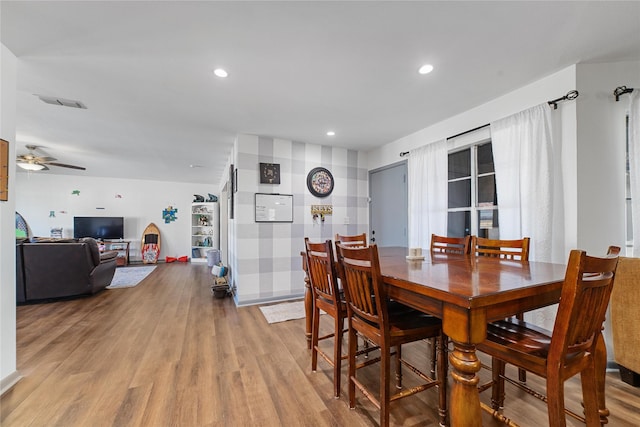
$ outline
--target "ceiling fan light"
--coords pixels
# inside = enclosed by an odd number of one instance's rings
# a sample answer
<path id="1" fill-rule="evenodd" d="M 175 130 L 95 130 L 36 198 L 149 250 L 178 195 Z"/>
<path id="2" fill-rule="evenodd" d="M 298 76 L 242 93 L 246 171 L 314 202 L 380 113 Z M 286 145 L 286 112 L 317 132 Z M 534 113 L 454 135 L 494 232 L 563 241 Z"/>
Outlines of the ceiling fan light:
<path id="1" fill-rule="evenodd" d="M 38 171 L 44 169 L 44 165 L 39 164 L 31 162 L 21 162 L 19 161 L 15 163 L 23 169 L 31 171 Z"/>

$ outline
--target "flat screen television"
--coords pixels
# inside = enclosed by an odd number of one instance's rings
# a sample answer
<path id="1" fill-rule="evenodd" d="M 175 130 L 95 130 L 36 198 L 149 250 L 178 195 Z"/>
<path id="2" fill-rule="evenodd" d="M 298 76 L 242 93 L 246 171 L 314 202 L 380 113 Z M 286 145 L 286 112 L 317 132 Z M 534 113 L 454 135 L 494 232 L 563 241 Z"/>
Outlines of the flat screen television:
<path id="1" fill-rule="evenodd" d="M 124 239 L 124 222 L 123 217 L 74 217 L 74 238 L 92 237 L 96 239 L 107 240 Z"/>

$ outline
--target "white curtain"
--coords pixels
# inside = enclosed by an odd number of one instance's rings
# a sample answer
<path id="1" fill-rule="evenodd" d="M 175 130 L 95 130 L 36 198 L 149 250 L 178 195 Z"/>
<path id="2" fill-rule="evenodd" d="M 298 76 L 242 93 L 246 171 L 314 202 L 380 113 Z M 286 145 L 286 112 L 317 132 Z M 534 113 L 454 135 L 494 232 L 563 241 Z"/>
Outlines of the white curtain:
<path id="1" fill-rule="evenodd" d="M 635 89 L 631 93 L 629 111 L 629 140 L 630 184 L 632 217 L 633 239 L 633 257 L 640 257 L 640 90 Z"/>
<path id="2" fill-rule="evenodd" d="M 448 157 L 446 140 L 442 140 L 411 151 L 408 163 L 408 192 L 409 220 L 408 224 L 409 232 L 408 239 L 409 247 L 429 248 L 431 234 L 446 235 L 447 229 L 448 189 L 447 183 L 448 171 Z"/>
<path id="3" fill-rule="evenodd" d="M 560 161 L 560 142 L 554 137 L 550 106 L 545 103 L 497 121 L 490 124 L 498 201 L 500 238 L 507 239 L 531 238 L 530 261 L 564 262 L 566 257 L 564 253 L 564 210 Z"/>

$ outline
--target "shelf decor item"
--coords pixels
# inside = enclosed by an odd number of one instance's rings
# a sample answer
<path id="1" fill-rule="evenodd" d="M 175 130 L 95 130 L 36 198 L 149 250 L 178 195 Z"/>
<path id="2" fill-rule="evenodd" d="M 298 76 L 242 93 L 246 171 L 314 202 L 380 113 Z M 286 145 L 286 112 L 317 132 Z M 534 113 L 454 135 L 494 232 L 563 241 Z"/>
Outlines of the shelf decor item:
<path id="1" fill-rule="evenodd" d="M 280 184 L 280 165 L 271 163 L 260 163 L 260 184 Z"/>
<path id="2" fill-rule="evenodd" d="M 307 186 L 312 195 L 319 197 L 327 197 L 332 193 L 334 186 L 334 179 L 331 173 L 328 169 L 321 167 L 316 167 L 309 172 L 307 176 Z"/>
<path id="3" fill-rule="evenodd" d="M 156 264 L 158 260 L 161 246 L 160 231 L 154 223 L 150 223 L 144 230 L 141 241 L 141 249 L 142 259 L 144 264 Z"/>

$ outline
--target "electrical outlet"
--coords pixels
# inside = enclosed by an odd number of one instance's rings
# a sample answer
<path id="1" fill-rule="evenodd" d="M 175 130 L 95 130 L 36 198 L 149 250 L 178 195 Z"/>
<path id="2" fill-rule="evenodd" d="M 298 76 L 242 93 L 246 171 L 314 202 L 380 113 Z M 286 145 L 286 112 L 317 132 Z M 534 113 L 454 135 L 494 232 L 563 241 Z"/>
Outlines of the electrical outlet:
<path id="1" fill-rule="evenodd" d="M 344 217 L 344 224 L 350 224 L 350 218 L 348 217 Z"/>

